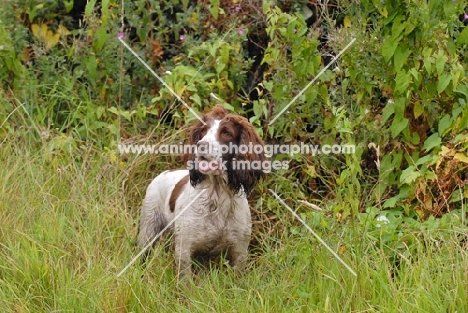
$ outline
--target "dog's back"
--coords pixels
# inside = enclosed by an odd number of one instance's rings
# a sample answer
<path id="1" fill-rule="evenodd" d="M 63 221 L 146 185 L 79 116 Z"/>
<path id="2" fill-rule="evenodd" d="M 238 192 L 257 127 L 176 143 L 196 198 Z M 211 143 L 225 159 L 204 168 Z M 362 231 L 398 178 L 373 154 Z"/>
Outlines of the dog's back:
<path id="1" fill-rule="evenodd" d="M 148 187 L 146 192 L 146 196 L 143 202 L 141 210 L 140 229 L 138 239 L 138 245 L 143 247 L 148 243 L 167 226 L 168 222 L 174 218 L 174 211 L 171 212 L 171 206 L 176 203 L 171 203 L 171 197 L 179 183 L 187 177 L 188 179 L 188 170 L 169 171 L 169 170 L 162 173 L 154 179 Z M 184 187 L 179 184 L 179 188 Z M 173 225 L 169 228 L 173 230 Z"/>

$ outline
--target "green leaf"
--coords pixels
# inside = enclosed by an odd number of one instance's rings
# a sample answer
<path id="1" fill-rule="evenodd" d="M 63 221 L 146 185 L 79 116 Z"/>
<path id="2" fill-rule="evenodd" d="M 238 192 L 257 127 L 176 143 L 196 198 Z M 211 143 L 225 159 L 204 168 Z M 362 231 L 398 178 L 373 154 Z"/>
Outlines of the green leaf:
<path id="1" fill-rule="evenodd" d="M 442 142 L 438 132 L 437 134 L 437 132 L 428 137 L 424 143 L 423 148 L 425 151 L 429 151 L 435 147 L 440 147 Z"/>
<path id="2" fill-rule="evenodd" d="M 388 103 L 384 108 L 382 112 L 382 116 L 381 123 L 384 124 L 394 112 L 395 111 L 395 107 L 393 103 Z"/>
<path id="3" fill-rule="evenodd" d="M 464 95 L 467 100 L 468 98 L 468 86 L 461 84 L 458 85 L 454 88 L 454 92 L 460 93 Z"/>
<path id="4" fill-rule="evenodd" d="M 427 165 L 431 165 L 433 164 L 440 158 L 439 155 L 434 155 L 430 154 L 423 157 L 419 158 L 415 164 L 418 165 L 423 165 L 423 164 Z"/>
<path id="5" fill-rule="evenodd" d="M 108 35 L 107 29 L 102 24 L 96 32 L 95 35 L 94 47 L 95 47 L 97 51 L 101 51 L 102 50 L 107 39 Z"/>
<path id="6" fill-rule="evenodd" d="M 441 120 L 439 122 L 438 129 L 438 133 L 442 135 L 443 136 L 445 131 L 450 128 L 450 127 L 452 124 L 451 116 L 449 114 L 445 114 Z"/>
<path id="7" fill-rule="evenodd" d="M 228 110 L 230 111 L 234 111 L 235 110 L 233 106 L 232 105 L 228 103 L 223 101 L 222 106 Z"/>
<path id="8" fill-rule="evenodd" d="M 465 107 L 459 106 L 457 105 L 460 103 L 455 103 L 452 110 L 451 114 L 452 120 L 456 119 L 460 114 L 461 113 L 463 112 L 464 108 Z"/>
<path id="9" fill-rule="evenodd" d="M 404 23 L 405 27 L 404 35 L 407 36 L 409 34 L 415 29 L 416 25 L 413 24 L 409 21 L 407 21 Z"/>
<path id="10" fill-rule="evenodd" d="M 264 104 L 261 102 L 264 102 L 264 98 L 259 100 L 257 102 L 257 100 L 253 102 L 253 107 L 254 115 L 258 118 L 260 118 L 263 111 L 262 108 Z M 263 101 L 261 101 L 262 99 Z"/>
<path id="11" fill-rule="evenodd" d="M 405 97 L 398 97 L 400 98 L 396 98 L 394 102 L 395 110 L 395 118 L 401 118 L 404 116 L 406 108 L 407 100 Z"/>
<path id="12" fill-rule="evenodd" d="M 413 106 L 413 113 L 415 118 L 417 118 L 421 116 L 424 112 L 424 107 L 422 106 L 420 101 L 416 101 Z"/>
<path id="13" fill-rule="evenodd" d="M 397 43 L 398 43 L 394 38 L 390 37 L 388 37 L 384 42 L 382 45 L 382 52 L 381 50 L 382 56 L 383 56 L 385 61 L 387 62 L 391 59 L 395 52 L 398 46 Z"/>
<path id="14" fill-rule="evenodd" d="M 463 67 L 462 64 L 458 63 L 452 65 L 451 76 L 452 74 L 452 84 L 454 88 L 457 86 L 459 81 L 460 77 L 465 77 L 465 72 Z"/>
<path id="15" fill-rule="evenodd" d="M 455 203 L 463 200 L 463 195 L 460 189 L 455 189 L 450 198 L 449 203 Z"/>
<path id="16" fill-rule="evenodd" d="M 250 123 L 254 125 L 255 125 L 257 124 L 258 126 L 258 122 L 259 120 L 257 116 L 252 116 L 249 120 Z"/>
<path id="17" fill-rule="evenodd" d="M 396 77 L 395 82 L 396 80 L 395 87 L 395 93 L 404 93 L 408 87 L 411 81 L 411 79 L 410 74 L 403 70 L 398 72 L 397 73 Z"/>
<path id="18" fill-rule="evenodd" d="M 383 205 L 383 208 L 393 208 L 401 198 L 400 194 L 391 198 L 387 199 Z"/>
<path id="19" fill-rule="evenodd" d="M 102 0 L 101 3 L 101 27 L 105 27 L 107 25 L 109 17 L 109 0 Z"/>
<path id="20" fill-rule="evenodd" d="M 225 69 L 226 65 L 225 63 L 220 62 L 216 64 L 216 68 L 215 69 L 218 75 L 222 73 L 221 72 Z"/>
<path id="21" fill-rule="evenodd" d="M 97 0 L 91 0 L 86 4 L 85 11 L 85 17 L 90 17 L 95 7 L 96 1 Z"/>
<path id="22" fill-rule="evenodd" d="M 118 116 L 125 118 L 127 121 L 131 121 L 131 116 L 137 112 L 135 111 L 130 112 L 125 110 L 120 110 L 115 107 L 111 107 L 107 110 L 110 112 L 117 115 Z"/>
<path id="23" fill-rule="evenodd" d="M 316 88 L 310 88 L 306 93 L 305 91 L 306 103 L 309 105 L 311 105 L 315 99 L 316 99 L 318 94 L 316 90 Z"/>
<path id="24" fill-rule="evenodd" d="M 386 17 L 388 16 L 388 12 L 386 7 L 384 6 L 382 7 L 378 6 L 379 13 L 383 16 Z"/>
<path id="25" fill-rule="evenodd" d="M 65 6 L 65 10 L 68 14 L 73 8 L 74 0 L 66 1 L 68 0 L 63 0 L 63 2 Z"/>
<path id="26" fill-rule="evenodd" d="M 415 68 L 411 68 L 409 71 L 409 72 L 413 77 L 414 78 L 413 81 L 416 86 L 419 86 L 422 80 L 422 76 L 420 72 Z"/>
<path id="27" fill-rule="evenodd" d="M 468 164 L 468 156 L 464 153 L 459 152 L 454 155 L 454 159 L 458 160 L 466 164 Z"/>
<path id="28" fill-rule="evenodd" d="M 456 42 L 458 46 L 460 46 L 468 43 L 468 27 L 464 27 L 463 31 L 458 35 Z"/>
<path id="29" fill-rule="evenodd" d="M 394 119 L 394 120 L 390 128 L 391 133 L 393 138 L 395 138 L 408 126 L 409 122 L 410 121 L 406 118 L 401 118 L 403 119 Z"/>
<path id="30" fill-rule="evenodd" d="M 89 75 L 89 78 L 93 80 L 97 80 L 97 61 L 94 55 L 88 55 L 85 59 L 85 65 Z"/>
<path id="31" fill-rule="evenodd" d="M 213 19 L 218 19 L 219 9 L 219 0 L 212 0 L 210 1 L 212 5 L 212 6 L 209 7 L 209 11 L 212 15 L 215 18 Z"/>
<path id="32" fill-rule="evenodd" d="M 456 135 L 452 142 L 457 143 L 464 142 L 468 142 L 468 134 L 459 134 L 457 135 Z"/>
<path id="33" fill-rule="evenodd" d="M 189 98 L 192 99 L 193 102 L 200 106 L 201 106 L 201 99 L 199 95 L 198 94 L 194 94 Z"/>
<path id="34" fill-rule="evenodd" d="M 288 87 L 286 86 L 276 85 L 273 92 L 273 99 L 277 102 L 281 101 L 284 95 L 284 94 L 288 92 L 284 90 Z"/>
<path id="35" fill-rule="evenodd" d="M 396 72 L 398 72 L 405 63 L 411 53 L 411 50 L 409 49 L 407 44 L 403 44 L 405 45 L 399 45 L 395 51 L 394 56 L 394 67 Z"/>
<path id="36" fill-rule="evenodd" d="M 402 22 L 405 18 L 405 17 L 401 15 L 397 15 L 394 20 L 392 27 L 392 35 L 391 37 L 395 38 L 400 37 L 401 32 L 406 28 L 406 22 Z M 397 43 L 399 41 L 398 39 Z"/>
<path id="37" fill-rule="evenodd" d="M 441 0 L 430 0 L 428 3 L 429 7 L 429 11 L 432 13 L 434 13 L 435 9 L 440 7 Z"/>
<path id="38" fill-rule="evenodd" d="M 423 63 L 426 70 L 428 74 L 430 74 L 432 70 L 432 64 L 433 60 L 431 54 L 432 56 L 432 48 L 425 47 L 423 50 Z"/>
<path id="39" fill-rule="evenodd" d="M 410 184 L 411 183 L 421 176 L 421 174 L 417 168 L 413 166 L 409 166 L 408 168 L 402 171 L 400 178 L 400 183 Z"/>
<path id="40" fill-rule="evenodd" d="M 439 79 L 437 84 L 437 88 L 438 94 L 441 94 L 447 87 L 451 80 L 451 76 L 448 74 L 443 74 L 439 76 Z"/>
<path id="41" fill-rule="evenodd" d="M 263 82 L 263 87 L 270 92 L 273 90 L 274 85 L 273 81 L 269 81 L 265 80 Z"/>
<path id="42" fill-rule="evenodd" d="M 436 68 L 438 76 L 441 76 L 442 72 L 443 74 L 445 64 L 448 59 L 447 58 L 442 50 L 439 50 L 438 54 L 436 58 Z"/>
<path id="43" fill-rule="evenodd" d="M 468 114 L 466 111 L 455 121 L 453 129 L 456 131 L 465 130 L 467 127 L 468 129 Z"/>

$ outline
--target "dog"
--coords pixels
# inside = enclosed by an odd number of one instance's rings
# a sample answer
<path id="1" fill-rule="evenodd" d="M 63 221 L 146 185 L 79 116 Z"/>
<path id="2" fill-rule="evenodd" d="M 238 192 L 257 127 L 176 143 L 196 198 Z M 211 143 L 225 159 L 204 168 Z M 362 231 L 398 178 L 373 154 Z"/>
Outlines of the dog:
<path id="1" fill-rule="evenodd" d="M 144 247 L 166 228 L 173 232 L 176 263 L 179 270 L 178 274 L 180 279 L 192 276 L 192 258 L 197 254 L 216 256 L 225 252 L 231 266 L 239 270 L 245 267 L 251 235 L 251 216 L 247 198 L 256 184 L 266 174 L 259 165 L 266 160 L 265 154 L 259 150 L 265 145 L 246 118 L 228 112 L 218 104 L 212 111 L 202 116 L 205 126 L 201 121 L 190 130 L 190 147 L 197 147 L 187 154 L 187 170 L 167 170 L 155 178 L 149 185 L 141 208 L 140 227 L 138 238 L 138 246 Z M 244 148 L 249 146 L 255 148 L 256 153 L 252 151 Z"/>

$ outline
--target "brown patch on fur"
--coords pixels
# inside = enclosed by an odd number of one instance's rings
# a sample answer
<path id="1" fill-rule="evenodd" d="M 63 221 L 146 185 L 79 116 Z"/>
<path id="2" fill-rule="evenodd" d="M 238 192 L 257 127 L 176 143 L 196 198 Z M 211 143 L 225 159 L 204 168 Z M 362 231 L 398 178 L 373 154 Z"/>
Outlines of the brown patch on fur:
<path id="1" fill-rule="evenodd" d="M 170 197 L 169 202 L 170 211 L 174 213 L 176 201 L 179 197 L 181 193 L 183 188 L 187 183 L 189 180 L 189 175 L 185 176 L 175 185 Z"/>

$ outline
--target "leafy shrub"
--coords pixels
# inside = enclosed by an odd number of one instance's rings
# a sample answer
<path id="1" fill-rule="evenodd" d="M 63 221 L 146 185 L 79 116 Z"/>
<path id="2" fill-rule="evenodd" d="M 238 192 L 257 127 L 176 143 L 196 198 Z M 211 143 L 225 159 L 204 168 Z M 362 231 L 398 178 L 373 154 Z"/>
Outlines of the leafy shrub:
<path id="1" fill-rule="evenodd" d="M 466 53 L 466 40 L 458 16 L 464 10 L 464 4 L 453 2 L 446 4 L 439 1 L 412 1 L 402 4 L 375 4 L 362 0 L 359 5 L 351 5 L 348 10 L 361 20 L 369 21 L 361 26 L 356 18 L 354 27 L 336 33 L 336 37 L 351 35 L 358 38 L 360 50 L 357 55 L 346 54 L 343 58 L 348 67 L 349 89 L 359 103 L 367 112 L 373 123 L 362 123 L 363 129 L 368 140 L 380 143 L 380 152 L 383 156 L 380 165 L 379 187 L 374 195 L 377 202 L 385 191 L 395 187 L 397 195 L 384 204 L 384 208 L 397 207 L 406 211 L 414 209 L 424 217 L 426 213 L 439 215 L 459 206 L 450 204 L 460 199 L 457 189 L 468 196 L 463 169 L 467 165 L 465 136 L 468 123 L 466 105 L 468 93 L 463 57 Z M 391 171 L 397 171 L 395 176 Z"/>

